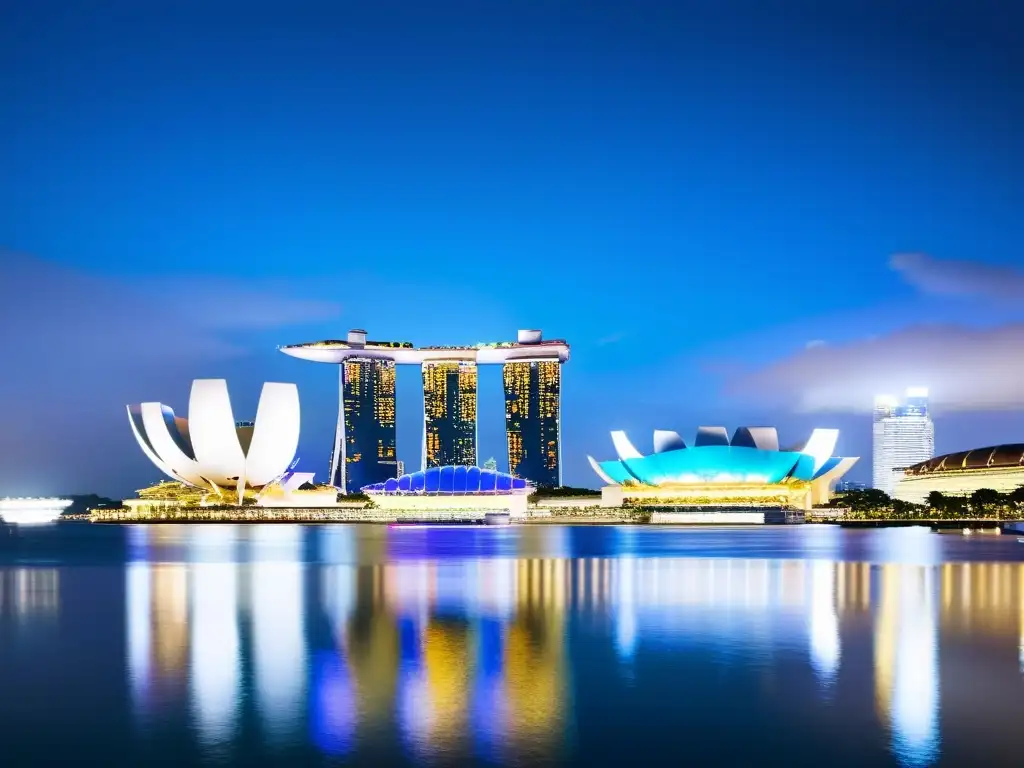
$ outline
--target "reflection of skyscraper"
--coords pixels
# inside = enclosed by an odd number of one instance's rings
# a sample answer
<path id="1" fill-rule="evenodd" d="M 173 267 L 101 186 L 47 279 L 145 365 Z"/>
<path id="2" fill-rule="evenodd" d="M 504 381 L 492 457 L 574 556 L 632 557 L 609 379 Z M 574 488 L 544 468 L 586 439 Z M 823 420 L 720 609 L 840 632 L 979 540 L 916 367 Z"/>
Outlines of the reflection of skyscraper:
<path id="1" fill-rule="evenodd" d="M 340 365 L 340 381 L 342 408 L 338 424 L 331 470 L 332 483 L 347 493 L 357 492 L 366 485 L 384 481 L 396 474 L 396 425 L 395 364 L 391 360 L 350 358 Z"/>
<path id="2" fill-rule="evenodd" d="M 873 429 L 873 487 L 892 495 L 898 478 L 895 472 L 934 457 L 934 427 L 928 410 L 927 389 L 911 388 L 906 391 L 906 401 L 901 406 L 895 397 L 883 395 L 875 398 Z"/>
<path id="3" fill-rule="evenodd" d="M 503 371 L 506 407 L 506 426 L 510 473 L 531 481 L 541 486 L 561 486 L 560 447 L 560 361 L 540 361 L 517 361 L 505 363 Z"/>
<path id="4" fill-rule="evenodd" d="M 425 361 L 422 366 L 424 403 L 424 467 L 453 465 L 475 466 L 477 462 L 477 365 L 471 361 Z"/>

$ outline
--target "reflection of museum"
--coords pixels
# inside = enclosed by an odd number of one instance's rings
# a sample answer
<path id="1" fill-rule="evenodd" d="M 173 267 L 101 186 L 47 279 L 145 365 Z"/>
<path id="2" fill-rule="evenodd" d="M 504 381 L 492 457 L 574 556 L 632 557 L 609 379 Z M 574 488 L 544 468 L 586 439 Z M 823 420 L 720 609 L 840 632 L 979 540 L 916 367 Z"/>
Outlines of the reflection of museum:
<path id="1" fill-rule="evenodd" d="M 555 750 L 572 724 L 574 682 L 567 647 L 567 623 L 572 613 L 607 629 L 607 641 L 624 665 L 641 653 L 719 652 L 724 646 L 746 655 L 798 653 L 807 668 L 807 680 L 822 689 L 860 690 L 874 699 L 878 719 L 900 751 L 926 763 L 938 744 L 939 712 L 959 712 L 960 724 L 943 721 L 942 738 L 981 721 L 1006 722 L 988 711 L 1015 694 L 1024 625 L 1024 565 L 1004 563 L 927 566 L 804 559 L 784 560 L 711 558 L 564 558 L 568 544 L 539 527 L 518 544 L 533 557 L 441 559 L 431 556 L 426 534 L 422 551 L 406 545 L 402 558 L 392 555 L 395 533 L 358 537 L 351 530 L 226 526 L 204 537 L 203 563 L 133 561 L 127 574 L 127 635 L 133 708 L 141 728 L 149 728 L 167 707 L 189 708 L 207 745 L 226 741 L 242 727 L 243 707 L 254 707 L 267 738 L 284 740 L 305 728 L 321 752 L 344 757 L 362 734 L 397 727 L 396 750 L 419 755 L 470 755 L 493 749 L 499 759 L 515 759 L 541 744 Z M 989 706 L 966 700 L 970 685 L 942 682 L 969 669 L 994 693 Z M 173 529 L 139 528 L 148 548 L 159 544 L 158 536 L 181 536 Z M 301 565 L 300 550 L 315 543 L 322 567 Z M 17 580 L 9 571 L 0 582 L 6 612 Z M 992 653 L 952 661 L 988 643 Z M 936 537 L 929 535 L 913 546 L 935 547 Z M 1005 738 L 994 725 L 993 745 Z M 884 563 L 886 552 L 869 554 Z"/>

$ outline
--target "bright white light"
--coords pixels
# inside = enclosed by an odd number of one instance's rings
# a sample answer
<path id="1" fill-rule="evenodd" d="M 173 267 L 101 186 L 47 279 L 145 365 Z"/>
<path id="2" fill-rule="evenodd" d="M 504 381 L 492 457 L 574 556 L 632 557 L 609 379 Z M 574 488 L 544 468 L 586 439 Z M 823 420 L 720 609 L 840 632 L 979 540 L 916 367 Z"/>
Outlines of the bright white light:
<path id="1" fill-rule="evenodd" d="M 932 590 L 932 569 L 900 565 L 899 598 L 899 622 L 892 698 L 892 723 L 896 750 L 906 765 L 931 765 L 938 752 L 938 723 L 939 691 L 936 628 Z"/>
<path id="2" fill-rule="evenodd" d="M 232 737 L 237 716 L 239 673 L 239 642 L 237 622 L 236 576 L 237 566 L 232 563 L 195 563 L 190 584 L 190 600 L 192 607 L 191 646 L 191 677 L 193 704 L 197 717 L 201 739 L 207 744 L 223 743 Z"/>
<path id="3" fill-rule="evenodd" d="M 72 504 L 71 500 L 56 498 L 6 498 L 0 500 L 0 519 L 9 524 L 28 525 L 49 523 L 55 521 L 66 508 Z"/>
<path id="4" fill-rule="evenodd" d="M 306 651 L 304 636 L 303 568 L 301 562 L 301 529 L 296 526 L 268 526 L 255 529 L 265 554 L 286 559 L 282 560 L 254 562 L 252 566 L 252 594 L 255 680 L 259 710 L 267 732 L 273 741 L 282 739 L 299 727 L 303 712 Z"/>
<path id="5" fill-rule="evenodd" d="M 821 560 L 811 563 L 811 600 L 809 626 L 812 665 L 822 682 L 828 684 L 834 679 L 840 663 L 841 649 L 838 622 L 835 610 L 834 594 L 835 586 L 835 565 L 832 561 Z"/>
<path id="6" fill-rule="evenodd" d="M 618 577 L 615 582 L 617 602 L 615 609 L 615 643 L 617 653 L 620 659 L 629 660 L 634 657 L 637 638 L 636 581 L 636 560 L 632 557 L 625 557 L 615 561 L 619 568 Z"/>

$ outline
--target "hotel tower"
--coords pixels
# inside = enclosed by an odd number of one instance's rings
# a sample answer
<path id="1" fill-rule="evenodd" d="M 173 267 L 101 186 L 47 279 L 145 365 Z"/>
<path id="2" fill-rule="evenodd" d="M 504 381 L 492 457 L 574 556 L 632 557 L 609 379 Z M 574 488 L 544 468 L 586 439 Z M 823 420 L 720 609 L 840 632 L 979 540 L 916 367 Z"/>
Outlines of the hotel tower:
<path id="1" fill-rule="evenodd" d="M 450 346 L 414 347 L 411 342 L 369 341 L 365 330 L 351 330 L 345 340 L 328 340 L 280 347 L 280 351 L 296 358 L 339 365 L 339 409 L 330 470 L 331 483 L 346 493 L 358 492 L 364 486 L 397 476 L 396 443 L 396 366 L 417 364 L 421 369 L 424 398 L 422 468 L 453 465 L 475 466 L 478 461 L 477 434 L 478 366 L 501 363 L 503 370 L 509 472 L 543 487 L 561 485 L 560 438 L 561 365 L 569 359 L 569 345 L 563 340 L 544 340 L 539 330 L 519 330 L 517 341 L 482 344 L 470 347 Z"/>

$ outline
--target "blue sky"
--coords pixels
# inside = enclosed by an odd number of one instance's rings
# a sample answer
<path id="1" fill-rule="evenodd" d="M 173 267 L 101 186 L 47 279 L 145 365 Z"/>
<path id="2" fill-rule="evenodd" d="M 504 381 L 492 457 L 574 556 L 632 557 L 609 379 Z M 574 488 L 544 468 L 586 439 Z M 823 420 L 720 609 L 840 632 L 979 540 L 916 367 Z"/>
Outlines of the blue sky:
<path id="1" fill-rule="evenodd" d="M 788 443 L 816 424 L 842 427 L 841 450 L 868 457 L 870 428 L 863 415 L 876 388 L 924 383 L 935 390 L 939 450 L 1024 438 L 1023 394 L 993 392 L 972 400 L 979 382 L 1014 378 L 1023 347 L 1020 277 L 1024 228 L 1024 56 L 1013 36 L 1016 12 L 994 3 L 547 2 L 193 3 L 24 3 L 0 17 L 0 250 L 7 277 L 0 289 L 1 351 L 12 364 L 0 387 L 10 417 L 0 440 L 0 493 L 127 492 L 155 475 L 132 443 L 123 403 L 159 399 L 184 410 L 192 377 L 227 376 L 241 416 L 253 408 L 262 380 L 297 381 L 303 406 L 302 467 L 324 472 L 336 399 L 334 370 L 285 358 L 275 345 L 339 335 L 352 326 L 423 344 L 509 339 L 519 327 L 537 327 L 574 345 L 565 376 L 565 481 L 592 485 L 585 454 L 610 455 L 609 428 L 628 427 L 641 448 L 653 428 L 677 428 L 686 436 L 702 423 L 776 423 Z M 418 463 L 419 435 L 416 371 L 400 380 L 399 457 Z M 502 456 L 500 385 L 496 370 L 482 381 L 481 454 Z M 811 341 L 824 341 L 833 356 L 820 367 L 803 361 Z M 907 270 L 894 268 L 891 256 L 927 253 Z M 945 288 L 921 276 L 952 275 Z M 951 339 L 949 351 L 924 340 Z"/>

